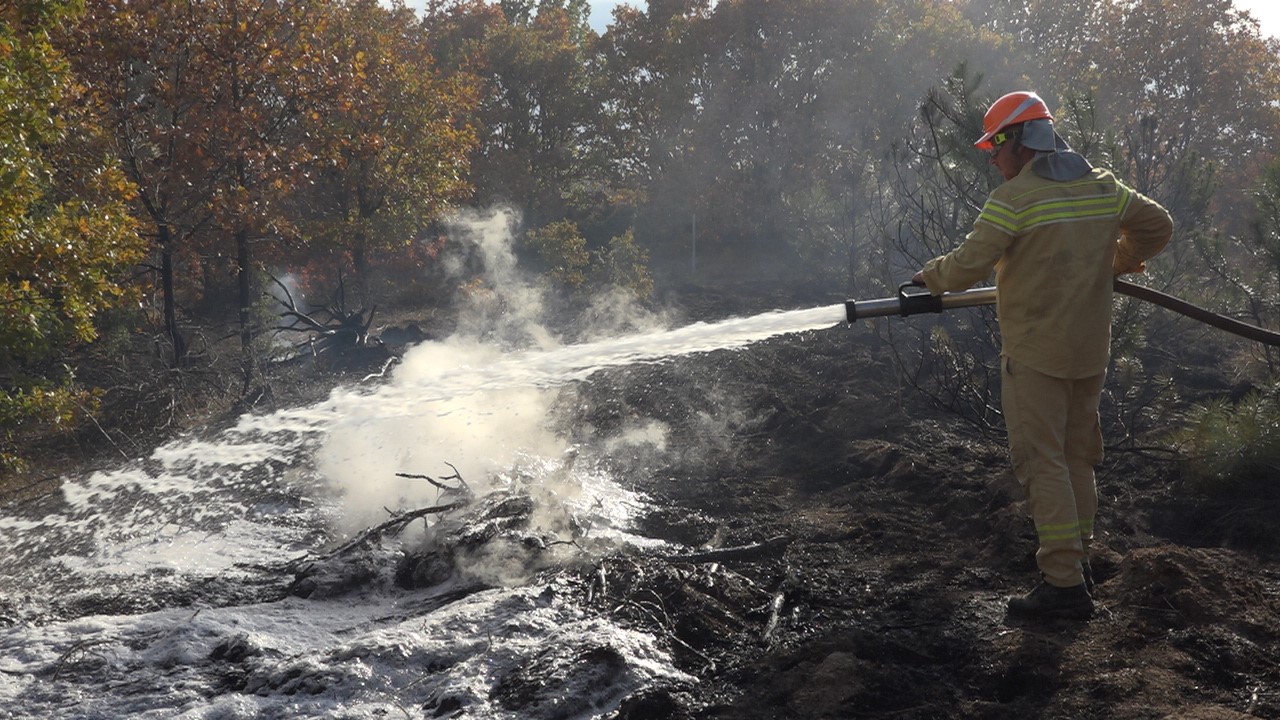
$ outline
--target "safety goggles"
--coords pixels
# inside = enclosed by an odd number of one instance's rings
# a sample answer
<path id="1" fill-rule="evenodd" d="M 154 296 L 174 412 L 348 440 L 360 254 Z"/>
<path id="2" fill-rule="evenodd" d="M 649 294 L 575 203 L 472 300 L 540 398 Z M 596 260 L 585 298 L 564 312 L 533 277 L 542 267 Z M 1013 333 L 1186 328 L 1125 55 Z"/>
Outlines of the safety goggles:
<path id="1" fill-rule="evenodd" d="M 989 153 L 992 157 L 998 154 L 1003 145 L 1017 137 L 1014 132 L 999 132 L 994 135 L 990 139 L 992 147 Z"/>

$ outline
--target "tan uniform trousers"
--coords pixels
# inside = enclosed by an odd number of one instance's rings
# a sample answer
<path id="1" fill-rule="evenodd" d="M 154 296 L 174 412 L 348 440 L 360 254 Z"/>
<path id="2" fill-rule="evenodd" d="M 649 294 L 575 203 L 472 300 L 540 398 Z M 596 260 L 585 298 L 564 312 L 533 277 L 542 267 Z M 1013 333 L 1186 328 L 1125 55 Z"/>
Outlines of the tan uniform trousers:
<path id="1" fill-rule="evenodd" d="M 1002 403 L 1015 473 L 1025 492 L 1040 544 L 1035 559 L 1047 582 L 1058 587 L 1071 587 L 1083 583 L 1081 563 L 1087 559 L 1097 507 L 1094 467 L 1103 460 L 1103 445 L 1098 410 L 1106 373 L 1082 379 L 1065 379 L 1048 376 L 1005 356 L 1002 360 Z"/>

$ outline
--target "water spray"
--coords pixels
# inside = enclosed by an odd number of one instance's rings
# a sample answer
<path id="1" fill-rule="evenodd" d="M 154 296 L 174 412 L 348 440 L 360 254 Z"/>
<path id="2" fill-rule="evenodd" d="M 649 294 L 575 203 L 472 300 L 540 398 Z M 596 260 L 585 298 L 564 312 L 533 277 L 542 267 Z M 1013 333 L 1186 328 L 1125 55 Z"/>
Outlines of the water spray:
<path id="1" fill-rule="evenodd" d="M 896 297 L 846 301 L 845 306 L 847 321 L 851 323 L 864 318 L 893 315 L 906 316 L 927 313 L 939 313 L 945 310 L 995 304 L 997 291 L 996 287 L 985 287 L 934 296 L 922 286 L 907 282 L 899 286 Z M 1161 306 L 1198 321 L 1254 341 L 1273 346 L 1280 346 L 1280 333 L 1253 325 L 1210 311 L 1168 294 L 1121 279 L 1116 277 L 1114 285 L 1115 292 Z"/>

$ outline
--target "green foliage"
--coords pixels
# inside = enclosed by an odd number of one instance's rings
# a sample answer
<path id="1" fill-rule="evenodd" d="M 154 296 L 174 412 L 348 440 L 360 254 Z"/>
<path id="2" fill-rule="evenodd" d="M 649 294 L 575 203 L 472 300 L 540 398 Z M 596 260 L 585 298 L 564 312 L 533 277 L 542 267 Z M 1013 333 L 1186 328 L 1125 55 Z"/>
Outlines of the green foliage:
<path id="1" fill-rule="evenodd" d="M 93 128 L 78 112 L 77 90 L 64 60 L 48 42 L 48 24 L 64 20 L 60 4 L 24 2 L 16 13 L 0 13 L 0 278 L 0 381 L 5 393 L 0 406 L 5 448 L 0 450 L 1 462 L 12 469 L 19 455 L 11 446 L 18 431 L 67 429 L 83 410 L 91 408 L 91 394 L 77 386 L 69 362 L 74 349 L 97 338 L 97 316 L 131 296 L 119 277 L 141 258 L 142 242 L 126 207 L 133 190 L 110 160 L 85 155 L 83 142 L 92 147 Z"/>
<path id="2" fill-rule="evenodd" d="M 1280 506 L 1280 401 L 1274 393 L 1254 392 L 1234 403 L 1226 399 L 1215 400 L 1197 408 L 1190 414 L 1185 428 L 1173 437 L 1183 454 L 1186 489 L 1201 498 L 1190 521 L 1202 541 L 1225 542 L 1252 547 L 1275 547 L 1280 544 L 1280 526 L 1274 521 Z"/>
<path id="3" fill-rule="evenodd" d="M 611 239 L 605 248 L 595 251 L 590 250 L 576 223 L 563 219 L 528 234 L 528 241 L 546 267 L 547 276 L 556 286 L 571 293 L 582 294 L 609 287 L 625 288 L 639 298 L 647 298 L 653 293 L 653 279 L 648 268 L 648 254 L 637 242 L 631 230 Z"/>
<path id="4" fill-rule="evenodd" d="M 1257 248 L 1260 255 L 1269 265 L 1268 272 L 1272 275 L 1280 275 L 1280 162 L 1275 162 L 1266 168 L 1254 193 L 1255 199 L 1258 205 Z"/>
<path id="5" fill-rule="evenodd" d="M 1250 299 L 1258 308 L 1260 319 L 1272 323 L 1280 319 L 1280 265 L 1280 161 L 1275 161 L 1266 168 L 1253 195 L 1257 205 L 1256 221 L 1251 232 L 1243 237 L 1243 252 L 1247 253 L 1248 264 L 1257 271 Z"/>
<path id="6" fill-rule="evenodd" d="M 27 462 L 15 441 L 18 431 L 29 437 L 34 437 L 35 433 L 66 432 L 72 430 L 97 409 L 97 397 L 93 392 L 77 385 L 72 377 L 68 376 L 59 381 L 38 382 L 0 395 L 0 428 L 5 428 L 3 441 L 0 445 L 0 475 L 26 470 Z"/>
<path id="7" fill-rule="evenodd" d="M 580 233 L 576 223 L 568 220 L 561 220 L 529 233 L 528 241 L 546 266 L 549 278 L 557 285 L 570 290 L 581 288 L 586 283 L 591 257 L 585 240 Z"/>
<path id="8" fill-rule="evenodd" d="M 629 229 L 623 235 L 612 238 L 607 249 L 599 257 L 599 264 L 603 267 L 604 279 L 609 284 L 628 289 L 639 298 L 648 298 L 653 294 L 654 282 L 648 268 L 649 255 L 636 241 L 633 231 Z"/>
<path id="9" fill-rule="evenodd" d="M 1112 447 L 1133 447 L 1153 433 L 1164 432 L 1172 419 L 1177 417 L 1176 411 L 1183 403 L 1177 382 L 1168 374 L 1152 371 L 1160 369 L 1159 362 L 1143 363 L 1142 356 L 1152 356 L 1145 346 L 1120 350 L 1113 341 L 1112 358 L 1103 395 L 1101 414 L 1107 444 Z M 1146 340 L 1142 333 L 1134 332 L 1131 336 Z"/>
<path id="10" fill-rule="evenodd" d="M 1175 435 L 1175 440 L 1185 456 L 1188 470 L 1198 489 L 1210 495 L 1232 494 L 1256 482 L 1274 483 L 1280 468 L 1280 402 L 1274 394 L 1255 392 L 1234 403 L 1226 399 L 1217 399 L 1194 409 L 1188 418 L 1186 427 Z"/>

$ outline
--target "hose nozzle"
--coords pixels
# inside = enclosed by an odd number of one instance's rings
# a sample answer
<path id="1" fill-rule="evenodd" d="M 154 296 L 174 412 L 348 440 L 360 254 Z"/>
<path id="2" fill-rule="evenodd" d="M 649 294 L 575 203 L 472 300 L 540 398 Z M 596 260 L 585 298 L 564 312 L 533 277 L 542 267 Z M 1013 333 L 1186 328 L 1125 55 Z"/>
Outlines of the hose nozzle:
<path id="1" fill-rule="evenodd" d="M 924 313 L 936 313 L 955 308 L 994 304 L 996 300 L 996 288 L 990 287 L 945 294 L 938 296 L 934 295 L 924 287 L 909 282 L 899 285 L 897 297 L 866 300 L 847 300 L 845 304 L 848 323 L 869 317 L 896 315 L 905 316 Z"/>

